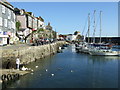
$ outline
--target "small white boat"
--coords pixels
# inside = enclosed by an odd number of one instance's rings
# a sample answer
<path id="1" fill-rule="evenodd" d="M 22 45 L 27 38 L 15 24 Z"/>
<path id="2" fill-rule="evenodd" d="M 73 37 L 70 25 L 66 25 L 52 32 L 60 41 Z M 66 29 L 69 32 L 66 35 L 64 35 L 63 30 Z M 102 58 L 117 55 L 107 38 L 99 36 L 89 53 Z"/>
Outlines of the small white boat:
<path id="1" fill-rule="evenodd" d="M 117 51 L 108 50 L 104 50 L 100 49 L 101 50 L 97 49 L 91 49 L 90 51 L 89 49 L 89 54 L 92 55 L 107 56 L 118 56 L 119 54 L 119 52 Z"/>
<path id="2" fill-rule="evenodd" d="M 84 53 L 89 53 L 89 47 L 88 43 L 84 42 L 80 42 L 82 43 L 80 44 L 76 47 L 76 51 Z"/>
<path id="3" fill-rule="evenodd" d="M 89 53 L 89 47 L 87 46 L 83 47 L 82 46 L 81 52 L 85 53 Z"/>

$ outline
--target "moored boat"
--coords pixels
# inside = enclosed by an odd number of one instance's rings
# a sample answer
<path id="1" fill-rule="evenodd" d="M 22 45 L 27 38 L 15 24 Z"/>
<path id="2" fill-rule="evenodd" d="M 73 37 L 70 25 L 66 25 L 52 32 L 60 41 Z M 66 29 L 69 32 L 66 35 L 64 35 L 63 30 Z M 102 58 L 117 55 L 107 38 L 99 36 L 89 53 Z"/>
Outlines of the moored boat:
<path id="1" fill-rule="evenodd" d="M 118 51 L 105 50 L 91 50 L 89 51 L 90 55 L 105 56 L 118 56 L 119 55 Z"/>
<path id="2" fill-rule="evenodd" d="M 97 45 L 97 47 L 93 46 L 89 51 L 90 56 L 91 55 L 95 55 L 108 56 L 118 56 L 119 55 L 119 51 L 112 51 L 112 46 L 107 44 L 99 44 L 101 45 Z"/>

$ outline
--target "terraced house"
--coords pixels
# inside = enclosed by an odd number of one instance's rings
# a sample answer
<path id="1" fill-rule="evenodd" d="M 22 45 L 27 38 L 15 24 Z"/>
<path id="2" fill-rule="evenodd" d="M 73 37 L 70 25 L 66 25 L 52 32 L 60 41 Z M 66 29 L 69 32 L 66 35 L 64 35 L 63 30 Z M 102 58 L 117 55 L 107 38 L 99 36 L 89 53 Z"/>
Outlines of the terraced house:
<path id="1" fill-rule="evenodd" d="M 32 12 L 28 12 L 23 9 L 14 8 L 16 9 L 14 9 L 16 16 L 16 21 L 20 23 L 19 28 L 19 30 L 17 30 L 18 35 L 19 39 L 23 42 L 30 43 L 31 39 L 32 39 L 33 35 L 31 36 L 32 31 L 35 31 L 39 29 L 44 27 L 44 20 L 40 17 L 35 17 L 33 13 Z"/>
<path id="2" fill-rule="evenodd" d="M 16 20 L 15 22 L 16 17 L 14 12 L 14 8 L 11 4 L 4 0 L 1 0 L 0 3 L 0 13 L 1 11 L 0 16 L 0 45 L 13 44 L 13 42 L 14 42 L 16 38 L 15 37 L 16 27 L 15 26 Z"/>

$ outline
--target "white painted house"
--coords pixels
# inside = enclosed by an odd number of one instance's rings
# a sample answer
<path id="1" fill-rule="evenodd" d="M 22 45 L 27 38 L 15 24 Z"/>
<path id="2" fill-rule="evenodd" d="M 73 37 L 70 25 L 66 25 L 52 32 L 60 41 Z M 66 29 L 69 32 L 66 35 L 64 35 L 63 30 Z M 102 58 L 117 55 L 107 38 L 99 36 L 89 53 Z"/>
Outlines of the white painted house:
<path id="1" fill-rule="evenodd" d="M 67 34 L 66 40 L 71 41 L 76 40 L 77 35 L 69 34 L 68 36 Z"/>
<path id="2" fill-rule="evenodd" d="M 15 26 L 15 22 L 16 16 L 15 18 L 14 8 L 11 4 L 4 0 L 1 0 L 0 3 L 0 45 L 6 45 L 12 43 L 13 43 L 13 42 L 15 38 L 15 33 L 16 27 Z"/>

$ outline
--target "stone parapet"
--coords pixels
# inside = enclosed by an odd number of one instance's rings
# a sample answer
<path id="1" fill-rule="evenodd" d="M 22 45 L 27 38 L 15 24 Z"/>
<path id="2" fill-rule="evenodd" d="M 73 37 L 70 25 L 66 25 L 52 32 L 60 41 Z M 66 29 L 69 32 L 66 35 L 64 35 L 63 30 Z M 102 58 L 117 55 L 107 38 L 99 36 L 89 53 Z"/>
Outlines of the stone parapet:
<path id="1" fill-rule="evenodd" d="M 20 60 L 20 63 L 23 64 L 27 64 L 36 60 L 40 60 L 40 59 L 44 58 L 49 55 L 54 54 L 57 52 L 59 46 L 64 45 L 62 44 L 66 44 L 66 42 L 64 41 L 60 41 L 50 44 L 43 45 L 39 46 L 29 46 L 25 47 L 13 48 L 5 49 L 1 49 L 0 52 L 2 56 L 1 58 L 2 64 L 2 68 L 6 68 L 7 65 L 10 60 L 11 66 L 12 64 L 11 68 L 15 68 L 15 62 L 17 57 L 19 56 Z"/>

